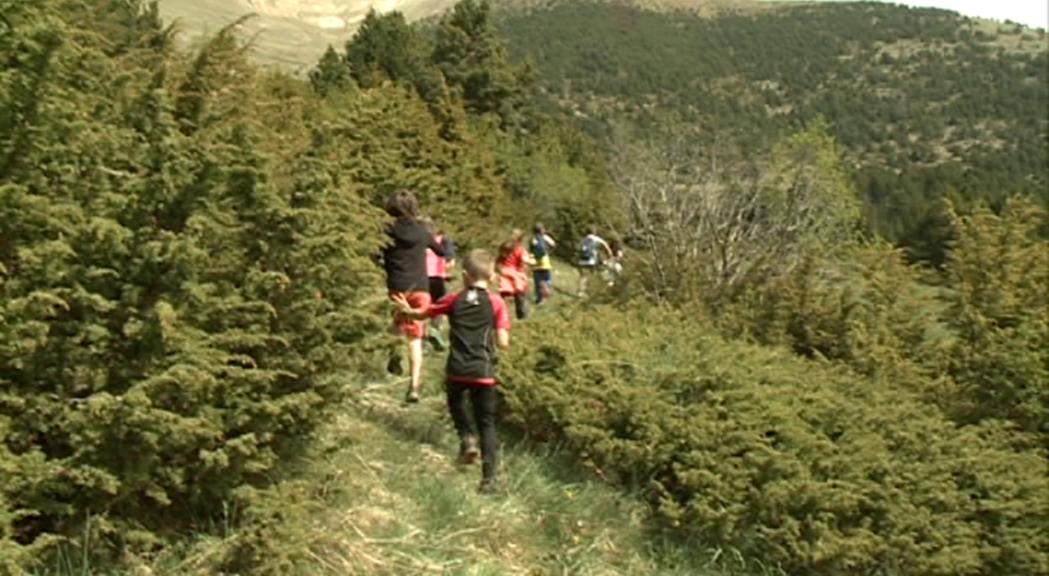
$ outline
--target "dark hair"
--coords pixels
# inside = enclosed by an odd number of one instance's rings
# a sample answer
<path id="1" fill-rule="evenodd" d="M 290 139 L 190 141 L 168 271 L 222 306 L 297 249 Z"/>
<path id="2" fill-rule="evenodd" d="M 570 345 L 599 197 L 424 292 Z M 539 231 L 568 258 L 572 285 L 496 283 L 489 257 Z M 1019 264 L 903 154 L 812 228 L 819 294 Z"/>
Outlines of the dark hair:
<path id="1" fill-rule="evenodd" d="M 536 223 L 534 227 L 534 233 L 537 235 L 545 234 L 545 228 L 543 224 L 541 223 Z"/>
<path id="2" fill-rule="evenodd" d="M 418 210 L 418 202 L 415 196 L 412 192 L 402 189 L 394 192 L 388 199 L 386 205 L 386 212 L 395 218 L 400 219 L 405 218 L 413 220 L 417 218 Z"/>

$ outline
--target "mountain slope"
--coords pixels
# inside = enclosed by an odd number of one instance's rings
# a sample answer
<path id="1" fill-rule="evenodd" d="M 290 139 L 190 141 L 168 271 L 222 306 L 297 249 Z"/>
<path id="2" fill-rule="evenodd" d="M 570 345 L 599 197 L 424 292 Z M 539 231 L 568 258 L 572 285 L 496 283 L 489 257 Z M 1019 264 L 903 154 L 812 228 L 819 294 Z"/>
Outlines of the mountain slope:
<path id="1" fill-rule="evenodd" d="M 379 12 L 400 11 L 410 20 L 420 20 L 440 14 L 455 4 L 457 0 L 160 0 L 161 14 L 168 21 L 177 20 L 189 40 L 215 31 L 247 15 L 256 15 L 244 25 L 245 33 L 255 38 L 253 52 L 258 61 L 301 72 L 312 67 L 328 45 L 340 46 L 348 40 L 369 10 L 374 9 Z M 609 4 L 627 4 L 653 10 L 666 11 L 684 10 L 707 16 L 732 10 L 758 8 L 757 0 L 612 0 Z M 548 8 L 552 4 L 545 0 L 497 0 L 494 4 L 528 10 Z"/>
<path id="2" fill-rule="evenodd" d="M 253 53 L 259 62 L 301 72 L 311 68 L 328 45 L 340 46 L 351 37 L 358 24 L 371 8 L 381 12 L 399 10 L 411 19 L 425 18 L 441 12 L 454 4 L 452 0 L 306 0 L 160 0 L 161 15 L 168 21 L 176 20 L 189 40 L 211 33 L 247 15 L 256 15 L 244 25 L 245 34 L 254 38 Z"/>
<path id="3" fill-rule="evenodd" d="M 940 199 L 948 196 L 965 205 L 982 200 L 998 207 L 1012 193 L 1038 193 L 1048 200 L 1049 70 L 1045 31 L 963 17 L 952 12 L 881 4 L 783 4 L 759 6 L 751 2 L 666 0 L 610 2 L 502 0 L 501 22 L 513 56 L 536 63 L 538 85 L 551 106 L 585 122 L 599 136 L 624 123 L 652 127 L 688 124 L 701 134 L 721 158 L 750 157 L 768 150 L 771 144 L 818 116 L 826 117 L 846 150 L 873 230 L 909 248 L 919 258 L 942 262 L 944 239 L 937 236 Z M 165 16 L 180 18 L 189 36 L 217 28 L 252 10 L 261 15 L 245 24 L 245 32 L 254 36 L 254 54 L 260 60 L 304 72 L 328 44 L 342 45 L 371 5 L 352 0 L 161 0 Z M 453 0 L 391 0 L 375 8 L 401 10 L 411 19 L 425 18 L 446 9 Z"/>
<path id="4" fill-rule="evenodd" d="M 588 124 L 596 134 L 607 134 L 610 127 L 628 122 L 657 132 L 672 124 L 691 126 L 722 159 L 753 157 L 767 151 L 773 142 L 822 114 L 831 122 L 836 138 L 844 144 L 876 230 L 891 239 L 914 246 L 922 243 L 938 198 L 951 196 L 963 201 L 985 200 L 997 206 L 1012 193 L 1047 194 L 1049 74 L 1045 32 L 969 19 L 947 11 L 876 4 L 831 4 L 800 6 L 706 19 L 684 14 L 663 14 L 610 5 L 565 3 L 544 11 L 508 16 L 501 25 L 514 56 L 535 62 L 541 87 L 553 105 Z"/>

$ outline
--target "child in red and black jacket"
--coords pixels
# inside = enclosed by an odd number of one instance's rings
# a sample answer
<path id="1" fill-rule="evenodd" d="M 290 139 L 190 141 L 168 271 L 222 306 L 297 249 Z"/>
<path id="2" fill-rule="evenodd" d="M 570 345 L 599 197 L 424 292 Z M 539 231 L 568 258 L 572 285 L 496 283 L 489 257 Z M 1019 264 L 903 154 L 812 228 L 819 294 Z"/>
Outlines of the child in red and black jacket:
<path id="1" fill-rule="evenodd" d="M 496 373 L 497 349 L 509 348 L 510 317 L 506 306 L 500 295 L 489 292 L 488 282 L 494 273 L 493 257 L 485 250 L 473 250 L 463 261 L 463 277 L 465 289 L 447 296 L 427 308 L 416 308 L 404 297 L 395 300 L 401 314 L 418 319 L 448 315 L 451 329 L 451 348 L 447 365 L 447 400 L 452 419 L 460 439 L 460 461 L 468 464 L 476 461 L 478 454 L 478 442 L 471 426 L 465 404 L 466 395 L 470 397 L 475 422 L 480 434 L 480 454 L 482 458 L 482 479 L 480 492 L 491 493 L 497 485 L 498 443 L 496 424 L 498 402 Z"/>

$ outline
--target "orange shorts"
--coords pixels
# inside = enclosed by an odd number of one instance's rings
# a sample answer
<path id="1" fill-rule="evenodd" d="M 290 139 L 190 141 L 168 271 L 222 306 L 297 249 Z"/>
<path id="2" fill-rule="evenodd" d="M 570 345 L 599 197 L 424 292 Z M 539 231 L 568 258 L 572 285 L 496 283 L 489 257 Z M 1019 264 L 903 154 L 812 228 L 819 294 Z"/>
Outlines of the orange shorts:
<path id="1" fill-rule="evenodd" d="M 407 319 L 400 315 L 395 313 L 394 322 L 394 326 L 396 331 L 409 337 L 409 339 L 422 339 L 425 335 L 425 325 L 424 321 Z M 411 307 L 416 310 L 429 308 L 431 302 L 431 298 L 429 292 L 419 291 L 412 292 L 390 292 L 391 299 L 398 294 L 404 295 Z"/>

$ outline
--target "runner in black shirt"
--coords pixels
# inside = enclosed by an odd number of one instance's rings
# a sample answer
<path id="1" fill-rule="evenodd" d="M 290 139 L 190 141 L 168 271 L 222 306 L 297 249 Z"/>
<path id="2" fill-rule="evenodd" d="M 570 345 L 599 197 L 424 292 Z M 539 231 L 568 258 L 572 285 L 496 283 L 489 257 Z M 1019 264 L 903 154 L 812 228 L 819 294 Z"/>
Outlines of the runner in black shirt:
<path id="1" fill-rule="evenodd" d="M 397 191 L 389 199 L 385 210 L 397 220 L 386 230 L 391 240 L 383 252 L 383 260 L 387 278 L 387 286 L 391 299 L 404 298 L 414 306 L 424 308 L 430 305 L 430 299 L 426 263 L 426 251 L 428 247 L 439 255 L 443 255 L 442 248 L 417 218 L 418 204 L 414 194 L 406 191 Z M 406 402 L 418 403 L 423 361 L 423 339 L 426 331 L 423 322 L 396 316 L 394 329 L 408 337 L 409 347 L 410 386 L 406 396 Z M 393 356 L 389 366 L 391 372 L 400 373 L 400 356 Z"/>
<path id="2" fill-rule="evenodd" d="M 488 280 L 494 273 L 494 263 L 491 255 L 482 250 L 473 250 L 463 262 L 465 288 L 461 292 L 449 295 L 427 308 L 414 307 L 404 297 L 394 299 L 404 316 L 414 318 L 431 318 L 447 314 L 451 327 L 451 347 L 447 367 L 447 399 L 450 412 L 461 442 L 460 458 L 463 463 L 474 463 L 478 454 L 478 444 L 465 407 L 465 397 L 469 394 L 476 424 L 481 436 L 481 454 L 483 459 L 481 492 L 491 492 L 496 487 L 498 442 L 496 426 L 497 406 L 496 378 L 497 348 L 508 349 L 510 322 L 508 310 L 502 298 L 488 291 Z"/>

